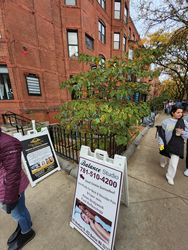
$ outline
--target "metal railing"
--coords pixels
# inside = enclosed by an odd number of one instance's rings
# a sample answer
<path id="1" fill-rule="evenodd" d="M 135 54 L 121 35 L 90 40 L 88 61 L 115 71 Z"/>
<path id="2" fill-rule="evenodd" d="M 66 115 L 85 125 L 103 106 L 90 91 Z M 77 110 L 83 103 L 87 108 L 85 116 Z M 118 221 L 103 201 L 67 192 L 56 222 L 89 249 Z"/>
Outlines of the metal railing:
<path id="1" fill-rule="evenodd" d="M 6 125 L 8 124 L 9 125 L 12 127 L 16 128 L 17 132 L 21 132 L 24 136 L 25 135 L 27 130 L 30 129 L 32 129 L 32 124 L 31 122 L 32 120 L 28 118 L 10 111 L 8 111 L 4 114 L 2 114 L 3 123 Z M 42 127 L 43 125 L 43 123 L 41 122 L 35 122 L 37 128 L 38 127 Z"/>
<path id="2" fill-rule="evenodd" d="M 10 111 L 9 111 L 4 114 L 2 114 L 3 123 L 6 124 L 4 125 L 9 124 L 11 126 L 16 128 L 17 132 L 22 132 L 23 136 L 25 134 L 24 127 L 25 126 L 29 126 L 31 125 L 31 121 L 30 119 L 23 116 L 22 116 Z"/>
<path id="3" fill-rule="evenodd" d="M 108 135 L 110 136 L 103 135 L 99 135 L 88 133 L 82 133 L 75 131 L 68 132 L 59 125 L 49 125 L 48 129 L 52 140 L 56 153 L 68 159 L 70 159 L 78 163 L 79 161 L 79 154 L 81 147 L 81 145 L 85 145 L 90 147 L 92 152 L 93 151 L 98 148 L 107 151 L 109 156 L 113 158 L 115 154 L 121 154 L 126 150 L 126 146 L 117 146 L 116 142 L 115 141 L 115 135 Z"/>

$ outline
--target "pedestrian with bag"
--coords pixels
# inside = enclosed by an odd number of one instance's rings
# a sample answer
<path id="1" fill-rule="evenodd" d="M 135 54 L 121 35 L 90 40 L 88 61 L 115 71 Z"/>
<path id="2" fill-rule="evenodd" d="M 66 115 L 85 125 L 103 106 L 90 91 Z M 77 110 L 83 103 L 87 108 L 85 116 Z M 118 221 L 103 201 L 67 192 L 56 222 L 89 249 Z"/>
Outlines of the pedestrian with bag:
<path id="1" fill-rule="evenodd" d="M 186 142 L 186 168 L 184 172 L 184 174 L 187 178 L 188 176 L 188 139 Z M 188 116 L 187 114 L 184 118 L 184 120 L 188 122 Z"/>
<path id="2" fill-rule="evenodd" d="M 0 127 L 0 207 L 8 214 L 17 222 L 17 227 L 15 231 L 9 238 L 7 242 L 8 250 L 16 250 L 20 249 L 31 240 L 34 238 L 35 234 L 34 230 L 32 228 L 32 223 L 30 214 L 25 204 L 25 195 L 24 193 L 29 183 L 27 177 L 22 169 L 21 162 L 21 153 L 22 149 L 21 142 L 17 139 L 9 135 L 2 132 Z"/>
<path id="3" fill-rule="evenodd" d="M 166 177 L 167 181 L 170 185 L 174 185 L 174 178 L 176 174 L 177 169 L 179 160 L 180 158 L 184 159 L 184 140 L 188 138 L 188 123 L 182 118 L 183 116 L 183 109 L 180 107 L 175 106 L 177 105 L 173 105 L 170 112 L 171 118 L 168 118 L 162 121 L 161 127 L 161 131 L 158 133 L 158 137 L 160 153 L 161 154 L 165 156 L 169 157 L 168 169 L 167 170 Z M 166 162 L 161 163 L 161 167 L 165 167 L 168 161 L 164 161 Z"/>

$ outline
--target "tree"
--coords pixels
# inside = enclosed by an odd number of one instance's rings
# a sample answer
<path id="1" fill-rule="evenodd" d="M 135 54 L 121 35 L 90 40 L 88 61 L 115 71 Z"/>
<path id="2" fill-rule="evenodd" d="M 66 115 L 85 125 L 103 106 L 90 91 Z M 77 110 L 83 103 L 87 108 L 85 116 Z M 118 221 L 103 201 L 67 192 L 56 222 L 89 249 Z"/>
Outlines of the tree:
<path id="1" fill-rule="evenodd" d="M 161 29 L 167 31 L 171 30 L 176 31 L 174 30 L 179 31 L 183 34 L 188 28 L 188 1 L 186 0 L 162 0 L 158 1 L 152 0 L 140 0 L 139 7 L 140 12 L 139 14 L 139 18 L 143 19 L 147 25 L 147 29 L 148 31 L 152 29 L 154 27 L 158 29 L 158 30 Z"/>
<path id="2" fill-rule="evenodd" d="M 154 34 L 148 36 L 148 40 L 145 44 L 147 48 L 152 50 L 151 53 L 155 58 L 154 64 L 155 63 L 162 68 L 160 70 L 169 75 L 172 80 L 177 83 L 180 88 L 175 90 L 180 91 L 177 95 L 182 96 L 188 97 L 188 0 L 162 0 L 158 1 L 150 0 L 140 0 L 139 5 L 139 16 L 144 22 L 147 27 L 147 31 L 151 31 L 154 27 L 158 31 Z M 179 93 L 183 91 L 185 93 Z"/>
<path id="3" fill-rule="evenodd" d="M 183 98 L 184 96 L 188 97 L 188 38 L 188 31 L 183 33 L 178 39 L 176 39 L 177 31 L 166 33 L 157 32 L 147 37 L 144 41 L 145 46 L 145 50 L 149 51 L 151 57 L 153 55 L 153 63 L 157 64 L 163 72 L 170 76 L 171 79 L 178 84 L 176 90 L 180 93 L 176 93 Z M 180 87 L 178 90 L 178 86 Z M 181 94 L 180 92 L 181 89 Z"/>
<path id="4" fill-rule="evenodd" d="M 96 68 L 87 72 L 83 72 L 62 83 L 62 88 L 67 88 L 71 94 L 73 91 L 76 99 L 63 104 L 60 111 L 59 118 L 63 127 L 80 131 L 89 132 L 96 134 L 101 134 L 105 135 L 114 134 L 116 135 L 116 141 L 118 145 L 126 145 L 130 138 L 132 133 L 143 117 L 148 115 L 150 111 L 146 102 L 135 102 L 134 96 L 139 94 L 141 96 L 147 94 L 148 92 L 149 85 L 143 83 L 130 81 L 136 77 L 140 78 L 152 73 L 145 69 L 146 63 L 141 57 L 134 60 L 129 60 L 126 58 L 115 58 L 103 62 L 98 58 L 85 55 L 80 55 L 80 61 L 90 64 L 95 64 Z"/>
<path id="5" fill-rule="evenodd" d="M 161 94 L 168 93 L 168 98 L 166 99 L 178 100 L 182 100 L 184 98 L 184 94 L 185 92 L 183 84 L 176 79 L 177 80 L 167 79 L 169 80 L 165 80 L 162 82 L 161 89 Z"/>

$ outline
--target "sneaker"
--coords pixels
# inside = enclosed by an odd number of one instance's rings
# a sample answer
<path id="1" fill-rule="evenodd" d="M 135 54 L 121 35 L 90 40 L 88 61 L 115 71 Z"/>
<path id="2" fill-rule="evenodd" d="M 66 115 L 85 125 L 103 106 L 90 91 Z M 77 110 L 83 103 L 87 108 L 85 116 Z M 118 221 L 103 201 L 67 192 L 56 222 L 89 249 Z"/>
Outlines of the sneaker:
<path id="1" fill-rule="evenodd" d="M 28 233 L 24 234 L 20 233 L 16 239 L 9 245 L 8 250 L 18 250 L 22 248 L 24 246 L 35 237 L 35 233 L 33 229 L 31 229 Z"/>
<path id="2" fill-rule="evenodd" d="M 187 178 L 188 176 L 188 168 L 184 171 L 184 174 Z"/>
<path id="3" fill-rule="evenodd" d="M 7 244 L 8 245 L 10 245 L 18 236 L 21 232 L 21 227 L 20 229 L 19 223 L 16 229 L 11 235 L 8 239 Z"/>
<path id="4" fill-rule="evenodd" d="M 160 163 L 161 168 L 165 168 L 166 164 L 164 163 Z"/>
<path id="5" fill-rule="evenodd" d="M 168 163 L 168 161 L 165 157 L 161 157 L 160 160 L 160 166 L 163 168 L 165 168 Z"/>
<path id="6" fill-rule="evenodd" d="M 167 181 L 169 183 L 167 184 L 174 185 L 174 183 L 173 179 L 171 179 L 167 178 L 167 175 L 166 178 Z"/>

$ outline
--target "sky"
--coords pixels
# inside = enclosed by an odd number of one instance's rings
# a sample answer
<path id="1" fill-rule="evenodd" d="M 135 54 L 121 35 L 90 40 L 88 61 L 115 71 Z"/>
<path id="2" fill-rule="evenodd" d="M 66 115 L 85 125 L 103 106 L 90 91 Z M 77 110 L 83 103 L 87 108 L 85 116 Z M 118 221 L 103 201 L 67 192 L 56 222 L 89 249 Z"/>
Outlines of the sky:
<path id="1" fill-rule="evenodd" d="M 138 19 L 138 13 L 139 11 L 137 6 L 138 0 L 130 0 L 130 12 L 131 18 L 132 18 L 135 25 L 141 37 L 145 36 L 144 35 L 144 30 L 143 28 L 144 24 L 142 24 L 142 21 Z"/>
<path id="2" fill-rule="evenodd" d="M 138 17 L 139 11 L 138 6 L 139 0 L 130 0 L 130 14 L 137 29 L 141 37 L 141 38 L 145 36 L 146 29 L 146 25 L 145 25 L 143 20 L 139 20 Z M 161 3 L 162 5 L 163 0 L 151 0 L 151 2 L 156 6 L 154 7 L 160 6 Z M 154 29 L 155 30 L 150 30 L 153 32 L 156 30 Z"/>

